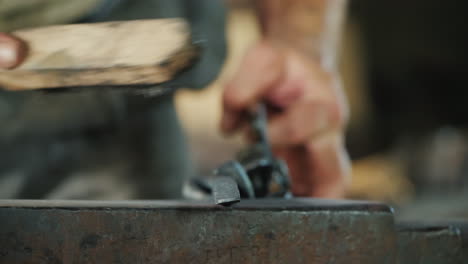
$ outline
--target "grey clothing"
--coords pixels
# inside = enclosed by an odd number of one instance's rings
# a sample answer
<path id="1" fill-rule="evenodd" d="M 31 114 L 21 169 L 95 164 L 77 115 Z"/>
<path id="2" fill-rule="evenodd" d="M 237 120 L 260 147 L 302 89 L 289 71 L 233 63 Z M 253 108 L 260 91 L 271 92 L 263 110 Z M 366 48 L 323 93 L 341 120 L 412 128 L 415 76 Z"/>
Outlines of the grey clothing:
<path id="1" fill-rule="evenodd" d="M 182 181 L 193 172 L 187 148 L 174 106 L 172 93 L 157 98 L 113 89 L 84 90 L 47 93 L 29 92 L 15 93 L 0 91 L 0 198 L 24 198 L 33 199 L 52 198 L 95 199 L 159 199 L 180 197 Z M 194 1 L 186 0 L 177 1 L 171 0 L 127 0 L 123 1 L 106 1 L 94 12 L 78 22 L 87 22 L 166 17 L 188 17 L 194 28 L 194 40 L 202 39 L 205 47 L 201 62 L 203 67 L 194 74 L 185 76 L 181 81 L 165 84 L 172 87 L 180 86 L 198 88 L 204 87 L 219 71 L 225 55 L 224 30 L 224 8 L 221 1 L 201 0 Z"/>

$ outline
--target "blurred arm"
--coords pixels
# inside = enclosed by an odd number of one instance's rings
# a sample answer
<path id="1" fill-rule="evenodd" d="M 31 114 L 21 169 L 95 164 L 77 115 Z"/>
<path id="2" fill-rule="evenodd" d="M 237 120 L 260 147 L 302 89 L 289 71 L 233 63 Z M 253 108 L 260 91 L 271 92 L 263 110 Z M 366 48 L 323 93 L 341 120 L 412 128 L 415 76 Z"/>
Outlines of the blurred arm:
<path id="1" fill-rule="evenodd" d="M 292 47 L 306 55 L 318 60 L 326 67 L 334 67 L 338 42 L 345 12 L 347 0 L 254 0 L 255 5 L 258 13 L 264 37 L 268 39 L 279 46 Z"/>
<path id="2" fill-rule="evenodd" d="M 261 26 L 263 37 L 256 45 L 249 49 L 237 72 L 227 85 L 224 94 L 224 113 L 221 126 L 225 132 L 231 133 L 242 129 L 243 117 L 242 113 L 260 101 L 265 102 L 281 110 L 270 113 L 268 132 L 276 154 L 288 163 L 292 180 L 292 192 L 298 196 L 310 196 L 328 198 L 339 198 L 343 196 L 349 183 L 349 160 L 344 147 L 344 131 L 348 117 L 348 109 L 335 63 L 340 30 L 344 15 L 346 0 L 254 0 Z"/>

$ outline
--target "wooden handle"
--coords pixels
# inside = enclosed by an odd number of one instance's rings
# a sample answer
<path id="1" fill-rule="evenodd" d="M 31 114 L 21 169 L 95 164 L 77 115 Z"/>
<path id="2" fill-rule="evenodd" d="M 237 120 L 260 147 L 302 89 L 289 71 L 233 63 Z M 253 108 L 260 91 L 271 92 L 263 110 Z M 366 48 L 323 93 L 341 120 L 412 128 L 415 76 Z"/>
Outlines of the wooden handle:
<path id="1" fill-rule="evenodd" d="M 190 65 L 198 52 L 197 48 L 192 44 L 188 25 L 183 19 L 160 19 L 156 20 L 142 20 L 88 24 L 81 24 L 54 26 L 11 32 L 12 35 L 24 41 L 28 46 L 28 55 L 20 66 L 12 70 L 0 70 L 0 87 L 9 90 L 27 90 L 83 86 L 111 86 L 151 84 L 158 84 L 173 79 L 176 73 Z"/>

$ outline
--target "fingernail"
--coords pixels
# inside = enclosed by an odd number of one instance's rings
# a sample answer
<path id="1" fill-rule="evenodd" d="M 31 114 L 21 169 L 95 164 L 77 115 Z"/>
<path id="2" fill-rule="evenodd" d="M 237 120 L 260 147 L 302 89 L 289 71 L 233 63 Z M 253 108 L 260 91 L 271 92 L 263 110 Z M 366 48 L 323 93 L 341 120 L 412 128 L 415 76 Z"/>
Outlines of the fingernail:
<path id="1" fill-rule="evenodd" d="M 12 43 L 5 43 L 0 42 L 0 68 L 8 69 L 9 68 L 13 67 L 17 64 L 18 56 L 17 58 L 17 53 Z"/>

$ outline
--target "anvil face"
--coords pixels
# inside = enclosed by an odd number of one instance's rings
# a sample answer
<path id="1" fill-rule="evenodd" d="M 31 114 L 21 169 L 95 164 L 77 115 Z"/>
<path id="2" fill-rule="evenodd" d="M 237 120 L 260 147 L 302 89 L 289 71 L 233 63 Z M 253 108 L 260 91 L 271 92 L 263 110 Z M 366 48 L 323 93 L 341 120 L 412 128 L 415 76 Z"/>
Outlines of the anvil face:
<path id="1" fill-rule="evenodd" d="M 230 207 L 216 206 L 211 200 L 206 202 L 174 201 L 131 201 L 111 202 L 89 201 L 0 201 L 0 263 L 389 263 L 406 263 L 405 260 L 423 260 L 427 263 L 460 263 L 463 254 L 461 233 L 455 228 L 397 228 L 391 208 L 383 204 L 362 202 L 308 199 L 270 200 L 244 200 Z"/>
<path id="2" fill-rule="evenodd" d="M 160 201 L 131 202 L 39 201 L 0 201 L 0 233 L 1 263 L 28 262 L 37 263 L 55 261 L 66 263 L 203 263 L 327 263 L 331 261 L 335 263 L 393 263 L 396 238 L 393 228 L 393 218 L 391 208 L 381 204 L 300 199 L 290 200 L 245 200 L 228 208 L 217 206 L 210 202 Z"/>

